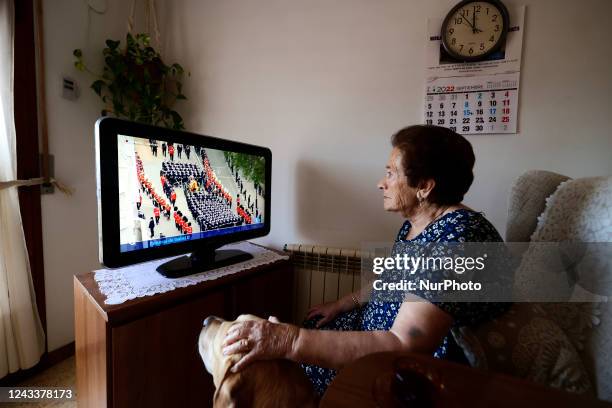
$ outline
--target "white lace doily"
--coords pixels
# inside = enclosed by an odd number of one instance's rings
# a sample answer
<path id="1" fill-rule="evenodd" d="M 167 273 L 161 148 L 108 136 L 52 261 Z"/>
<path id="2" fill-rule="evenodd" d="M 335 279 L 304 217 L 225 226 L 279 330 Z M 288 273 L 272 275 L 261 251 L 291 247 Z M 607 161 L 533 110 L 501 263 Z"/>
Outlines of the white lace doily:
<path id="1" fill-rule="evenodd" d="M 196 284 L 205 281 L 212 280 L 244 270 L 271 263 L 280 260 L 290 258 L 248 242 L 239 242 L 241 243 L 225 245 L 222 249 L 236 249 L 252 254 L 253 258 L 247 261 L 216 269 L 188 276 L 172 279 L 166 278 L 155 270 L 158 266 L 176 257 L 161 259 L 115 269 L 102 269 L 94 271 L 94 278 L 97 283 L 102 294 L 106 296 L 105 304 L 110 305 L 120 304 L 132 299 L 166 292 Z"/>

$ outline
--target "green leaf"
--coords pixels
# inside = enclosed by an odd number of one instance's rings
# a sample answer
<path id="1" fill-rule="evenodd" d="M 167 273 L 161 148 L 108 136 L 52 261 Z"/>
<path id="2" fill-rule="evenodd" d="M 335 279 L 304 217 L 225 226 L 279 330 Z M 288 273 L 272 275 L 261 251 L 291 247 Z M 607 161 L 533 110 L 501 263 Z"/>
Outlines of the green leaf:
<path id="1" fill-rule="evenodd" d="M 79 60 L 74 62 L 74 66 L 75 66 L 77 70 L 82 71 L 86 70 L 85 69 L 85 67 L 82 61 Z"/>
<path id="2" fill-rule="evenodd" d="M 101 96 L 101 92 L 102 88 L 105 84 L 106 83 L 102 80 L 97 80 L 92 83 L 91 87 L 95 92 L 97 95 Z"/>
<path id="3" fill-rule="evenodd" d="M 173 68 L 175 70 L 177 74 L 182 75 L 184 73 L 184 69 L 183 68 L 180 64 L 176 63 L 175 63 L 170 67 Z"/>
<path id="4" fill-rule="evenodd" d="M 108 39 L 107 38 L 106 43 L 107 47 L 111 50 L 113 50 L 117 49 L 120 44 L 120 41 L 115 41 Z"/>

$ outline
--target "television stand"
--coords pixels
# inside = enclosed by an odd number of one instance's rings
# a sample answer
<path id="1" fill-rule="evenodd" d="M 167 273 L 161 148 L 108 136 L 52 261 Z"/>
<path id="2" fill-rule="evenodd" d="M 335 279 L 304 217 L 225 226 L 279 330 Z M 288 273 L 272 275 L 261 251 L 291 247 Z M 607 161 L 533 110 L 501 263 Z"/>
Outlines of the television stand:
<path id="1" fill-rule="evenodd" d="M 229 249 L 222 250 L 211 248 L 196 250 L 189 256 L 185 255 L 167 262 L 156 268 L 157 272 L 168 278 L 177 278 L 219 268 L 248 260 L 254 257 L 250 254 L 241 250 Z"/>
<path id="2" fill-rule="evenodd" d="M 136 407 L 158 408 L 175 407 L 199 407 L 212 406 L 215 389 L 211 375 L 207 372 L 198 352 L 198 339 L 204 318 L 213 315 L 232 320 L 245 312 L 266 318 L 271 315 L 276 316 L 282 321 L 290 322 L 292 318 L 293 282 L 294 270 L 289 260 L 279 260 L 272 263 L 241 270 L 235 273 L 162 293 L 136 298 L 117 305 L 107 305 L 92 272 L 74 276 L 76 367 L 78 408 L 113 408 Z"/>

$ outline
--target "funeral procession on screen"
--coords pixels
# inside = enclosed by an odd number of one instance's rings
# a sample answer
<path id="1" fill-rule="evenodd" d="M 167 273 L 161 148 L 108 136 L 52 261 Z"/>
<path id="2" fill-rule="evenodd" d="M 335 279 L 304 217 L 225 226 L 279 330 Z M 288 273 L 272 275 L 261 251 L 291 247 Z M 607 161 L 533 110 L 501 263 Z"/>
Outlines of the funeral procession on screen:
<path id="1" fill-rule="evenodd" d="M 265 159 L 261 157 L 163 141 L 122 135 L 118 140 L 120 235 L 121 251 L 128 251 L 254 228 L 264 225 L 265 197 L 264 177 Z"/>

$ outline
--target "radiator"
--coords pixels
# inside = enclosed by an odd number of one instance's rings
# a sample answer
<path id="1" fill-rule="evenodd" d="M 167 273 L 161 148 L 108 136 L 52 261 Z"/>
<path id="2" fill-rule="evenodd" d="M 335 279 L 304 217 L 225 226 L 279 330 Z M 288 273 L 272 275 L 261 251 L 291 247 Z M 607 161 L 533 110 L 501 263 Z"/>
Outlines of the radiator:
<path id="1" fill-rule="evenodd" d="M 336 300 L 343 296 L 360 288 L 361 254 L 359 250 L 353 249 L 335 248 L 311 245 L 291 244 L 286 244 L 283 249 L 290 256 L 295 271 L 293 305 L 293 319 L 295 324 L 301 324 L 305 317 L 310 307 L 317 304 Z"/>

